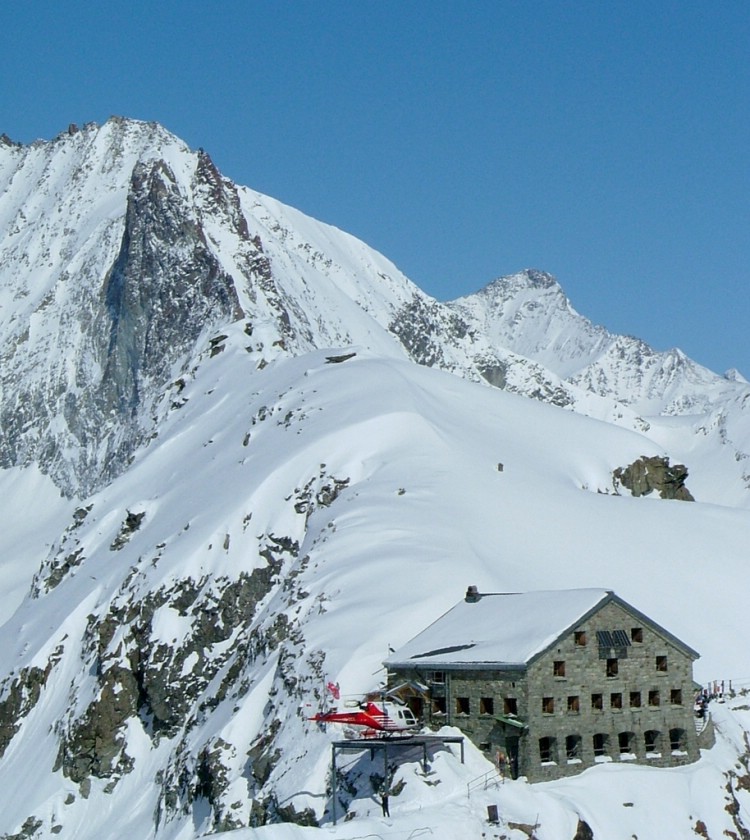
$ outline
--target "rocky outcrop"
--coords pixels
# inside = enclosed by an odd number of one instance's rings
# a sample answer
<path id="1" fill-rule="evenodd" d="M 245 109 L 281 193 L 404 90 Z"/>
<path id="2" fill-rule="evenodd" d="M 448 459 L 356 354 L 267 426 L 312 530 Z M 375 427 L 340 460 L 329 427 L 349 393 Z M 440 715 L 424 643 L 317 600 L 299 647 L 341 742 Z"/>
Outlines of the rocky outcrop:
<path id="1" fill-rule="evenodd" d="M 469 327 L 459 314 L 444 305 L 418 294 L 414 294 L 412 300 L 398 311 L 388 327 L 389 331 L 396 335 L 413 360 L 420 364 L 430 367 L 450 368 L 446 355 L 446 337 L 450 336 L 451 342 L 459 342 L 469 334 Z"/>
<path id="2" fill-rule="evenodd" d="M 22 669 L 16 677 L 6 680 L 0 687 L 0 742 L 0 757 L 1 759 L 11 741 L 21 726 L 25 717 L 29 714 L 38 701 L 54 666 L 60 657 L 62 650 L 59 649 L 44 669 L 34 667 Z"/>
<path id="3" fill-rule="evenodd" d="M 115 779 L 132 769 L 132 762 L 125 752 L 125 724 L 129 718 L 138 718 L 157 744 L 162 736 L 172 737 L 180 732 L 203 699 L 209 706 L 218 704 L 240 677 L 242 669 L 273 642 L 260 632 L 249 633 L 257 603 L 269 592 L 280 565 L 270 550 L 268 565 L 231 581 L 223 579 L 208 587 L 205 581 L 182 580 L 170 591 L 160 590 L 134 602 L 114 603 L 102 620 L 91 620 L 87 633 L 87 644 L 99 686 L 96 697 L 83 714 L 71 720 L 63 732 L 57 767 L 78 784 L 89 776 Z M 172 611 L 191 620 L 191 632 L 181 645 L 168 645 L 153 637 L 152 627 L 160 610 Z M 226 667 L 226 672 L 210 699 L 202 697 L 212 679 Z M 235 645 L 214 655 L 215 649 L 234 636 Z M 232 659 L 242 664 L 232 668 Z"/>
<path id="4" fill-rule="evenodd" d="M 625 468 L 616 468 L 613 473 L 615 488 L 623 487 L 629 490 L 634 497 L 644 496 L 656 491 L 662 499 L 673 499 L 687 501 L 695 501 L 685 484 L 688 473 L 687 467 L 681 464 L 670 465 L 669 458 L 658 456 L 643 456 Z"/>
<path id="5" fill-rule="evenodd" d="M 19 832 L 12 834 L 2 834 L 0 840 L 33 840 L 38 834 L 43 825 L 43 821 L 33 815 L 26 819 L 21 827 Z M 60 827 L 56 826 L 52 828 L 52 833 L 59 833 Z M 57 827 L 57 831 L 53 830 Z"/>

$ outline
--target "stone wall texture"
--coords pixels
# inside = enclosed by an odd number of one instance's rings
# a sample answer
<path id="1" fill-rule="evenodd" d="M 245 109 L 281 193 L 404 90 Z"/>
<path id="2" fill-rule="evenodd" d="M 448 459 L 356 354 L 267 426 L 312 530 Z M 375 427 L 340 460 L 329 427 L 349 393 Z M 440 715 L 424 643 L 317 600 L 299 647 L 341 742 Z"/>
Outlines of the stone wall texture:
<path id="1" fill-rule="evenodd" d="M 514 775 L 523 775 L 533 782 L 573 775 L 599 762 L 634 762 L 662 767 L 682 765 L 699 759 L 694 713 L 694 687 L 691 656 L 661 629 L 614 602 L 608 602 L 530 663 L 525 670 L 488 670 L 449 668 L 442 672 L 412 673 L 399 672 L 394 678 L 414 677 L 430 685 L 431 700 L 425 707 L 425 721 L 432 725 L 455 724 L 494 761 L 500 752 L 506 755 Z M 621 646 L 600 646 L 597 631 L 618 635 Z M 502 720 L 509 715 L 517 717 L 523 729 Z"/>

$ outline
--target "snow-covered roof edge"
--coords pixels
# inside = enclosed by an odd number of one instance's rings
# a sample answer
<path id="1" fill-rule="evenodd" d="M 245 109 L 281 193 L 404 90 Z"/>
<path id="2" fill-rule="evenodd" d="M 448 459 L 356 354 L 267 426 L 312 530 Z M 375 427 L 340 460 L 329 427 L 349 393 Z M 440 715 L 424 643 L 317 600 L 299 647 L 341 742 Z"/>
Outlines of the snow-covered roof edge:
<path id="1" fill-rule="evenodd" d="M 541 646 L 537 646 L 519 661 L 509 660 L 498 660 L 493 658 L 469 660 L 457 658 L 455 661 L 445 660 L 444 656 L 450 652 L 448 648 L 440 652 L 444 655 L 432 662 L 425 662 L 429 654 L 420 655 L 411 653 L 411 646 L 424 635 L 429 637 L 430 631 L 450 617 L 452 613 L 468 601 L 472 587 L 467 594 L 467 598 L 460 601 L 439 617 L 384 661 L 385 667 L 390 669 L 435 667 L 441 670 L 514 670 L 525 669 L 556 645 L 577 626 L 584 622 L 609 603 L 615 603 L 634 617 L 639 622 L 646 625 L 693 660 L 699 659 L 700 654 L 688 645 L 651 618 L 627 602 L 611 590 L 602 589 L 600 598 L 586 609 L 568 618 L 564 625 L 556 631 L 554 636 L 548 636 Z M 482 593 L 477 599 L 519 594 L 522 593 Z M 559 590 L 563 592 L 575 592 L 579 590 Z M 467 646 L 458 644 L 457 650 Z"/>

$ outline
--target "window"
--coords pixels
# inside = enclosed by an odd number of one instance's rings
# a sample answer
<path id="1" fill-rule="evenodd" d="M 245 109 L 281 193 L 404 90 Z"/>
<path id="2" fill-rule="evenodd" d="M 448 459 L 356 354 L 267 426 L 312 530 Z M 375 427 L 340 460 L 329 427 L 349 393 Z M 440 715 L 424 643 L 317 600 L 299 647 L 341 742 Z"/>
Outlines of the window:
<path id="1" fill-rule="evenodd" d="M 656 706 L 660 706 L 660 694 L 659 690 L 650 690 L 648 693 L 648 705 L 656 707 Z"/>
<path id="2" fill-rule="evenodd" d="M 686 751 L 687 743 L 685 730 L 676 728 L 669 730 L 670 747 L 672 751 L 678 752 L 682 752 Z"/>
<path id="3" fill-rule="evenodd" d="M 619 692 L 610 694 L 610 708 L 620 710 L 622 709 L 622 694 Z"/>
<path id="4" fill-rule="evenodd" d="M 553 675 L 556 677 L 565 677 L 566 670 L 565 667 L 565 661 L 554 661 L 553 666 Z"/>
<path id="5" fill-rule="evenodd" d="M 608 735 L 605 733 L 597 733 L 593 735 L 593 748 L 595 757 L 608 755 Z"/>
<path id="6" fill-rule="evenodd" d="M 543 714 L 554 714 L 554 697 L 542 697 L 542 710 Z"/>
<path id="7" fill-rule="evenodd" d="M 595 693 L 591 695 L 591 706 L 593 710 L 603 710 L 603 695 L 600 693 Z"/>
<path id="8" fill-rule="evenodd" d="M 480 715 L 494 715 L 494 702 L 493 698 L 489 697 L 481 697 L 480 702 L 479 711 Z"/>
<path id="9" fill-rule="evenodd" d="M 633 732 L 622 732 L 618 734 L 618 745 L 620 754 L 630 754 L 634 753 L 635 735 Z"/>
<path id="10" fill-rule="evenodd" d="M 456 715 L 470 715 L 470 701 L 468 697 L 456 697 Z"/>
<path id="11" fill-rule="evenodd" d="M 574 642 L 576 646 L 586 646 L 587 642 L 586 631 L 574 631 Z"/>
<path id="12" fill-rule="evenodd" d="M 539 748 L 540 760 L 543 762 L 554 762 L 557 760 L 556 739 L 552 737 L 546 736 L 539 739 Z"/>
<path id="13" fill-rule="evenodd" d="M 503 702 L 505 715 L 517 715 L 517 699 L 515 698 L 505 697 Z"/>
<path id="14" fill-rule="evenodd" d="M 667 672 L 668 668 L 667 657 L 666 655 L 660 655 L 656 657 L 655 663 L 656 665 L 656 670 L 659 672 Z"/>
<path id="15" fill-rule="evenodd" d="M 635 627 L 631 629 L 631 641 L 634 643 L 639 644 L 643 642 L 643 629 L 640 627 Z"/>
<path id="16" fill-rule="evenodd" d="M 642 704 L 641 697 L 641 692 L 637 691 L 630 691 L 630 708 L 640 708 Z"/>
<path id="17" fill-rule="evenodd" d="M 567 709 L 568 713 L 578 714 L 580 711 L 580 705 L 579 696 L 568 696 L 567 701 Z"/>
<path id="18" fill-rule="evenodd" d="M 647 753 L 655 753 L 659 752 L 660 746 L 660 741 L 661 737 L 659 732 L 654 730 L 649 730 L 644 733 L 644 739 L 645 749 Z"/>
<path id="19" fill-rule="evenodd" d="M 670 694 L 670 703 L 673 705 L 682 705 L 682 693 L 681 689 L 677 688 L 678 689 L 671 689 Z"/>
<path id="20" fill-rule="evenodd" d="M 582 740 L 580 735 L 568 735 L 566 738 L 566 757 L 568 761 L 582 758 L 581 757 L 582 749 Z"/>
<path id="21" fill-rule="evenodd" d="M 606 677 L 614 677 L 618 675 L 619 670 L 619 666 L 618 659 L 614 658 L 609 658 L 606 662 Z"/>
<path id="22" fill-rule="evenodd" d="M 481 742 L 479 745 L 479 749 L 485 753 L 489 753 L 491 746 L 489 742 Z"/>
<path id="23" fill-rule="evenodd" d="M 446 699 L 443 697 L 436 697 L 432 699 L 432 715 L 446 715 Z"/>
<path id="24" fill-rule="evenodd" d="M 441 671 L 436 671 L 432 673 L 432 682 L 435 684 L 445 684 L 445 672 Z"/>

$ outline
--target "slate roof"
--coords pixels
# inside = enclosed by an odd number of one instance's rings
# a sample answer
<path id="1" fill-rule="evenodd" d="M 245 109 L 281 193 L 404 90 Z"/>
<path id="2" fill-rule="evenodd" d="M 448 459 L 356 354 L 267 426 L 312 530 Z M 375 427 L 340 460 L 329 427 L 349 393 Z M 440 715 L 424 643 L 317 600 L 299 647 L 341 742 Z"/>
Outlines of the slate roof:
<path id="1" fill-rule="evenodd" d="M 434 669 L 469 668 L 524 669 L 559 639 L 612 599 L 666 638 L 693 659 L 699 658 L 696 652 L 614 594 L 611 590 L 592 588 L 588 589 L 550 590 L 521 593 L 502 593 L 482 594 L 476 601 L 462 600 L 386 660 L 384 664 L 389 668 L 425 668 Z"/>

